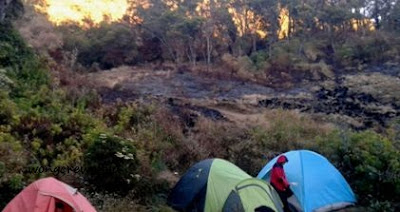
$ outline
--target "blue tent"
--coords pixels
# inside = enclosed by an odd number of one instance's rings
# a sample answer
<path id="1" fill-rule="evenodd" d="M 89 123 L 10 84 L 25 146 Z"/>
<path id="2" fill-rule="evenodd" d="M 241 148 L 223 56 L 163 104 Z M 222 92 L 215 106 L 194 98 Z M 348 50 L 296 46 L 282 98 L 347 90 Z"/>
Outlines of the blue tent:
<path id="1" fill-rule="evenodd" d="M 283 166 L 288 180 L 288 181 L 297 183 L 297 185 L 292 185 L 291 188 L 299 203 L 303 212 L 322 211 L 328 211 L 342 208 L 355 203 L 356 201 L 355 195 L 349 185 L 339 171 L 324 157 L 314 152 L 306 150 L 295 150 L 283 154 L 288 158 L 289 162 Z M 261 170 L 257 177 L 257 178 L 269 181 L 270 173 L 278 157 L 275 157 Z"/>

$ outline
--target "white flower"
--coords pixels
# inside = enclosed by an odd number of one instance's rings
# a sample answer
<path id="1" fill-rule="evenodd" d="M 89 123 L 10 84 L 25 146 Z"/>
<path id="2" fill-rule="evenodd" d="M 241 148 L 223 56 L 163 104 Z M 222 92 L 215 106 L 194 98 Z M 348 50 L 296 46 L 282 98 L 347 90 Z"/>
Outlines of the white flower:
<path id="1" fill-rule="evenodd" d="M 124 155 L 120 152 L 118 152 L 114 155 L 117 156 L 118 158 L 122 158 L 126 155 Z"/>

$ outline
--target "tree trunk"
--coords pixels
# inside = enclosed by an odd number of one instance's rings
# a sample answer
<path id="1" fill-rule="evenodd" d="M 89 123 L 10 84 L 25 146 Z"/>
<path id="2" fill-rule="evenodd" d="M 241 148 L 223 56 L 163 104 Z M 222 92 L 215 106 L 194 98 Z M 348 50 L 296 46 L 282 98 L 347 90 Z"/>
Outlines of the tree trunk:
<path id="1" fill-rule="evenodd" d="M 211 58 L 211 36 L 209 35 L 208 34 L 206 38 L 207 42 L 207 70 L 208 72 L 210 68 Z"/>
<path id="2" fill-rule="evenodd" d="M 189 42 L 189 46 L 190 56 L 191 59 L 190 59 L 192 63 L 192 66 L 195 67 L 196 65 L 196 54 L 191 43 L 192 42 Z"/>
<path id="3" fill-rule="evenodd" d="M 378 31 L 380 27 L 380 23 L 379 14 L 380 13 L 379 4 L 377 0 L 373 2 L 375 3 L 374 6 L 374 13 L 373 18 L 375 21 L 375 27 Z"/>
<path id="4" fill-rule="evenodd" d="M 256 52 L 257 50 L 257 42 L 256 44 L 257 39 L 257 35 L 255 34 L 253 34 L 252 37 L 252 43 L 253 45 L 252 52 Z"/>
<path id="5" fill-rule="evenodd" d="M 0 22 L 2 22 L 5 18 L 6 14 L 4 13 L 6 13 L 6 9 L 8 5 L 9 5 L 12 0 L 0 0 Z"/>

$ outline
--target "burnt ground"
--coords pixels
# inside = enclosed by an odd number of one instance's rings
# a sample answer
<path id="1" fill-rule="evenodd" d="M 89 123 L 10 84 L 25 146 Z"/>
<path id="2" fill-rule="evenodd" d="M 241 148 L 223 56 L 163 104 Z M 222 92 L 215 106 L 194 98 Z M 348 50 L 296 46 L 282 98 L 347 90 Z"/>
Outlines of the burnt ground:
<path id="1" fill-rule="evenodd" d="M 330 80 L 299 83 L 288 89 L 281 89 L 235 79 L 218 79 L 199 76 L 189 71 L 185 72 L 146 70 L 133 67 L 123 67 L 112 70 L 89 74 L 88 79 L 94 80 L 105 103 L 111 103 L 118 100 L 125 101 L 136 101 L 157 100 L 163 102 L 176 113 L 184 109 L 194 111 L 193 118 L 199 114 L 214 120 L 228 120 L 246 116 L 252 117 L 261 116 L 263 110 L 279 108 L 317 115 L 327 115 L 333 122 L 346 123 L 352 127 L 362 129 L 377 126 L 385 126 L 388 121 L 400 115 L 400 72 L 398 67 L 377 67 L 371 68 L 361 73 L 342 74 L 334 80 Z M 240 111 L 233 111 L 219 105 L 245 108 Z"/>

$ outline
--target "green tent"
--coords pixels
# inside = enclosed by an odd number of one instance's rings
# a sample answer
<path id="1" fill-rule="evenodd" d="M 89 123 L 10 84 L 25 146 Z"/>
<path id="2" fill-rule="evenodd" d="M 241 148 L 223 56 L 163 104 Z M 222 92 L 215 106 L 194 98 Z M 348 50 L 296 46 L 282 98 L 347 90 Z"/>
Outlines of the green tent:
<path id="1" fill-rule="evenodd" d="M 209 159 L 200 162 L 191 167 L 179 181 L 172 191 L 168 199 L 168 204 L 178 211 L 196 211 L 217 212 L 225 210 L 232 211 L 252 211 L 261 206 L 265 206 L 270 208 L 274 211 L 281 212 L 282 204 L 274 189 L 266 182 L 253 178 L 235 165 L 227 161 L 220 159 Z M 239 210 L 232 210 L 236 208 Z"/>
<path id="2" fill-rule="evenodd" d="M 224 212 L 235 211 L 254 211 L 261 206 L 266 206 L 270 208 L 275 211 L 282 211 L 283 204 L 282 203 L 279 196 L 276 192 L 272 186 L 264 181 L 254 178 L 251 178 L 243 180 L 237 184 L 230 194 L 225 202 L 223 210 Z"/>

